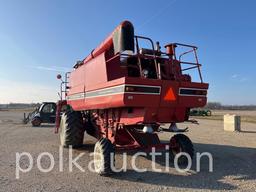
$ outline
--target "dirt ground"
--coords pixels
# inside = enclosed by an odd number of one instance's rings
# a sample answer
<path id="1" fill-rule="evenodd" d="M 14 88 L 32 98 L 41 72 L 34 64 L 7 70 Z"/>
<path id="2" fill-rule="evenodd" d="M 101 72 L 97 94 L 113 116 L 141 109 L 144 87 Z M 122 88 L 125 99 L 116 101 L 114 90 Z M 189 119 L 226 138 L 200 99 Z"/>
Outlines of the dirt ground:
<path id="1" fill-rule="evenodd" d="M 148 168 L 148 172 L 138 173 L 134 171 L 128 166 L 127 172 L 118 173 L 110 177 L 102 177 L 88 171 L 87 165 L 93 159 L 89 155 L 93 150 L 95 140 L 87 135 L 85 136 L 83 149 L 75 150 L 73 154 L 74 157 L 82 153 L 86 154 L 77 161 L 87 171 L 83 172 L 74 167 L 72 172 L 68 172 L 68 151 L 64 148 L 64 168 L 63 172 L 59 172 L 59 140 L 58 135 L 54 134 L 52 125 L 45 125 L 34 129 L 30 124 L 26 125 L 21 124 L 21 119 L 23 115 L 21 111 L 0 111 L 0 192 L 19 191 L 60 191 L 64 192 L 83 191 L 136 191 L 140 192 L 145 191 L 213 191 L 256 191 L 256 124 L 250 123 L 242 123 L 242 132 L 223 132 L 223 121 L 199 119 L 200 125 L 188 124 L 179 124 L 179 127 L 189 126 L 189 131 L 187 134 L 194 143 L 196 152 L 210 152 L 213 156 L 213 172 L 208 172 L 208 163 L 207 159 L 201 159 L 201 172 L 196 172 L 196 160 L 193 161 L 193 165 L 191 170 L 185 173 L 180 173 L 174 169 L 173 164 L 170 165 L 170 171 L 161 173 L 151 171 L 151 158 L 140 156 L 136 162 L 138 167 Z M 20 179 L 16 179 L 15 174 L 15 153 L 28 152 L 32 154 L 34 161 L 34 166 L 30 172 L 20 174 Z M 46 151 L 53 154 L 56 163 L 52 171 L 48 173 L 43 173 L 38 170 L 36 160 L 39 154 Z M 168 141 L 173 134 L 169 133 L 159 133 L 162 140 Z M 157 158 L 157 168 L 163 168 L 164 164 L 164 157 Z M 49 167 L 49 159 L 43 158 L 40 164 L 45 168 Z M 116 161 L 117 167 L 121 166 L 120 164 L 122 157 L 121 153 L 116 154 Z M 28 160 L 23 158 L 20 162 L 22 168 L 28 167 Z M 131 159 L 131 154 L 130 152 L 127 159 Z"/>

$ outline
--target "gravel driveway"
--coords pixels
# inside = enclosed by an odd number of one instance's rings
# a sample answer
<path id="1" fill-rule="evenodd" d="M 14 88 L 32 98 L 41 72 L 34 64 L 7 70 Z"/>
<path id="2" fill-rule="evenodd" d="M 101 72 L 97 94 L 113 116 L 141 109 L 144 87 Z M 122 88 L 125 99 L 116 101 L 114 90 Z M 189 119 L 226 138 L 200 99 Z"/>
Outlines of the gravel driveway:
<path id="1" fill-rule="evenodd" d="M 238 133 L 228 132 L 223 132 L 223 126 L 221 121 L 207 120 L 200 120 L 200 125 L 183 124 L 179 124 L 180 127 L 189 126 L 189 131 L 187 134 L 194 143 L 196 152 L 210 152 L 213 156 L 213 172 L 209 172 L 207 158 L 202 158 L 200 172 L 196 172 L 196 161 L 193 161 L 193 165 L 191 170 L 185 173 L 181 173 L 174 169 L 172 163 L 168 172 L 159 173 L 151 170 L 151 161 L 150 156 L 144 157 L 139 157 L 136 162 L 138 167 L 146 167 L 149 171 L 142 173 L 138 173 L 132 170 L 129 164 L 127 172 L 116 174 L 111 177 L 101 177 L 94 173 L 88 171 L 88 163 L 93 159 L 88 155 L 93 151 L 94 139 L 85 134 L 84 145 L 81 149 L 73 150 L 73 158 L 82 153 L 85 154 L 77 162 L 86 170 L 82 172 L 74 166 L 72 173 L 68 171 L 68 150 L 64 148 L 63 155 L 63 161 L 64 163 L 63 172 L 59 172 L 59 140 L 58 135 L 54 134 L 52 125 L 43 125 L 42 127 L 34 128 L 29 125 L 25 125 L 21 124 L 22 112 L 8 111 L 0 111 L 0 192 L 19 191 L 60 191 L 64 192 L 83 191 L 153 191 L 208 191 L 212 190 L 221 191 L 229 190 L 236 191 L 256 191 L 256 124 L 246 123 L 242 124 L 242 132 Z M 33 156 L 34 164 L 32 170 L 27 173 L 20 173 L 20 178 L 16 179 L 15 175 L 16 161 L 15 153 L 28 152 Z M 45 173 L 38 171 L 36 159 L 41 152 L 48 152 L 53 154 L 55 165 L 51 172 Z M 43 168 L 49 168 L 50 162 L 49 158 L 41 158 L 41 164 Z M 157 158 L 157 168 L 164 168 L 164 155 Z M 21 158 L 19 165 L 23 168 L 28 167 L 29 163 L 27 158 Z M 173 135 L 170 133 L 160 133 L 160 138 L 167 141 Z M 116 154 L 116 161 L 117 167 L 121 167 L 122 153 Z M 128 152 L 128 160 L 130 160 L 133 152 Z"/>

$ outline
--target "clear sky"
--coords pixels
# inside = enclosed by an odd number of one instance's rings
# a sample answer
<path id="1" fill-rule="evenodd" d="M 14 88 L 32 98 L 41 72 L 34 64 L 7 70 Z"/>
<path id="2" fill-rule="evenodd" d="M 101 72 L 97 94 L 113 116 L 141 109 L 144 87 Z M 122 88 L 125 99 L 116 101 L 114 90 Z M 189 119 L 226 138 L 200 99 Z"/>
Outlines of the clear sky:
<path id="1" fill-rule="evenodd" d="M 204 80 L 210 83 L 209 96 L 209 101 L 218 101 L 224 104 L 256 104 L 256 1 L 251 0 L 171 0 L 145 1 L 131 0 L 127 1 L 121 0 L 96 0 L 90 1 L 80 0 L 0 0 L 0 89 L 0 103 L 15 102 L 56 101 L 59 83 L 56 79 L 56 73 L 70 70 L 75 62 L 84 58 L 94 48 L 123 20 L 130 20 L 134 25 L 136 34 L 148 36 L 164 45 L 170 42 L 178 42 L 197 45 L 199 49 L 199 60 L 204 65 L 202 69 Z"/>

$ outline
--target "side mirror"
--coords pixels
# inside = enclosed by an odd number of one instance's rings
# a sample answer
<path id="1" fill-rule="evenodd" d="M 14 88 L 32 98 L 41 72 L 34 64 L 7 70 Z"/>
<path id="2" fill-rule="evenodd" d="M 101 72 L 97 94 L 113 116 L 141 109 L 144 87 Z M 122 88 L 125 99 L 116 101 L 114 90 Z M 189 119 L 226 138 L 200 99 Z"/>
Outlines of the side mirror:
<path id="1" fill-rule="evenodd" d="M 57 77 L 57 79 L 61 80 L 61 82 L 63 82 L 61 74 L 58 74 Z"/>
<path id="2" fill-rule="evenodd" d="M 57 76 L 57 79 L 61 79 L 62 77 L 59 73 Z"/>

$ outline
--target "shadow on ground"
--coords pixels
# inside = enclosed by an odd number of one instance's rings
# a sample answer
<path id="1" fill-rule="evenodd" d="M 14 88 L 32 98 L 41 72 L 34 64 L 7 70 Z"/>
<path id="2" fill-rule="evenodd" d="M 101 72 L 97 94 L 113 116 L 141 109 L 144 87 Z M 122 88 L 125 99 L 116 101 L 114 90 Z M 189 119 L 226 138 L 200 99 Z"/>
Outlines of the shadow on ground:
<path id="1" fill-rule="evenodd" d="M 239 188 L 233 183 L 236 182 L 242 181 L 243 182 L 248 180 L 252 181 L 256 180 L 256 165 L 254 160 L 256 159 L 256 148 L 237 147 L 233 146 L 210 144 L 194 143 L 195 151 L 199 153 L 208 152 L 212 154 L 213 158 L 213 172 L 209 172 L 209 163 L 208 158 L 202 157 L 200 165 L 201 171 L 196 173 L 196 161 L 194 157 L 192 168 L 189 173 L 183 174 L 179 174 L 175 169 L 173 163 L 170 163 L 170 172 L 155 172 L 148 166 L 148 171 L 141 173 L 134 171 L 136 170 L 129 169 L 125 172 L 116 173 L 110 176 L 113 179 L 122 181 L 124 180 L 136 183 L 140 183 L 151 184 L 163 187 L 191 188 L 194 189 L 223 190 L 233 190 Z M 85 144 L 80 148 L 75 151 L 80 152 L 86 151 L 89 152 L 93 152 L 94 148 L 94 142 Z M 165 155 L 163 152 L 163 155 L 157 158 L 156 161 L 157 165 L 165 166 Z M 128 159 L 137 151 L 128 151 Z M 148 160 L 152 160 L 150 154 L 146 157 L 140 157 Z M 116 152 L 116 156 L 120 159 L 121 152 Z M 232 185 L 226 181 L 232 179 Z"/>
<path id="2" fill-rule="evenodd" d="M 244 133 L 253 133 L 251 134 L 255 133 L 256 135 L 256 131 L 244 131 L 242 130 L 239 132 Z"/>
<path id="3" fill-rule="evenodd" d="M 36 127 L 37 126 L 33 127 L 31 124 L 31 127 L 36 128 L 54 128 L 55 126 L 55 124 L 41 124 L 40 126 Z"/>
<path id="4" fill-rule="evenodd" d="M 196 172 L 196 160 L 193 161 L 192 172 L 191 174 L 178 174 L 177 176 L 177 171 L 175 170 L 173 165 L 170 165 L 172 168 L 170 172 L 159 172 L 147 171 L 143 173 L 139 173 L 131 169 L 126 172 L 119 173 L 112 176 L 115 179 L 120 181 L 125 180 L 137 183 L 145 183 L 162 186 L 169 187 L 167 186 L 182 188 L 186 188 L 218 190 L 233 190 L 237 188 L 237 185 L 232 185 L 222 180 L 226 177 L 232 178 L 232 179 L 237 181 L 256 180 L 256 167 L 255 162 L 252 161 L 256 159 L 256 148 L 248 148 L 220 145 L 207 144 L 195 143 L 195 148 L 197 152 L 210 152 L 213 157 L 213 172 L 209 172 L 209 165 L 207 157 L 202 158 L 200 164 L 201 168 L 201 172 Z M 155 161 L 161 165 L 165 165 L 165 160 L 164 155 Z"/>

